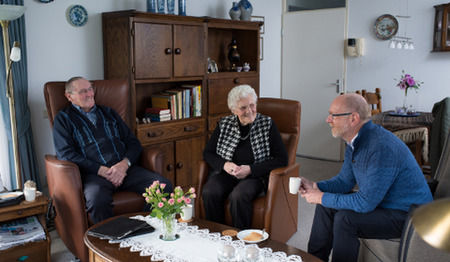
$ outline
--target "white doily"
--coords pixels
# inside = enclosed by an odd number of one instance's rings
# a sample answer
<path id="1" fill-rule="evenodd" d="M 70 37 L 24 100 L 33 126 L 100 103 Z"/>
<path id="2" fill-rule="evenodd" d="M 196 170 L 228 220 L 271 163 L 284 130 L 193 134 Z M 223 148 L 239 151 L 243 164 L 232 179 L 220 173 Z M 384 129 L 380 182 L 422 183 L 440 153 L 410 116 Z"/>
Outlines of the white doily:
<path id="1" fill-rule="evenodd" d="M 140 252 L 140 256 L 148 256 L 153 260 L 169 262 L 203 262 L 217 261 L 218 250 L 225 244 L 229 244 L 236 248 L 241 255 L 246 246 L 244 241 L 240 240 L 234 240 L 229 236 L 221 236 L 221 234 L 216 232 L 211 232 L 207 229 L 199 229 L 198 226 L 188 226 L 187 223 L 177 223 L 177 230 L 180 239 L 173 241 L 163 241 L 159 239 L 161 232 L 162 225 L 159 219 L 148 216 L 137 215 L 131 218 L 145 221 L 156 229 L 153 233 L 137 236 L 122 240 L 109 240 L 110 243 L 120 243 L 120 248 L 129 248 L 131 252 Z M 287 256 L 285 252 L 273 252 L 271 248 L 266 247 L 259 250 L 264 259 L 264 262 L 272 262 L 276 261 L 287 262 L 302 262 L 301 256 L 293 255 Z"/>

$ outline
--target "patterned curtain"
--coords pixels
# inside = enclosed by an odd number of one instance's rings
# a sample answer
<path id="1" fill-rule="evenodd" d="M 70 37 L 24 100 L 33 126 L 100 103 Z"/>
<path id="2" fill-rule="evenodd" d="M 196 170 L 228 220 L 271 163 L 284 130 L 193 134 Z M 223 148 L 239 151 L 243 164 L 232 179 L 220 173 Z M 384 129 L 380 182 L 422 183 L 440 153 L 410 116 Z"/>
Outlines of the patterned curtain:
<path id="1" fill-rule="evenodd" d="M 24 15 L 9 23 L 9 32 L 10 46 L 12 47 L 14 41 L 19 41 L 21 50 L 21 60 L 12 64 L 12 74 L 14 85 L 15 103 L 20 162 L 21 169 L 22 183 L 28 180 L 33 180 L 37 185 L 38 190 L 42 191 L 36 158 L 34 141 L 31 124 L 31 114 L 27 103 L 28 97 L 27 55 L 25 21 L 26 11 Z M 3 34 L 0 43 L 0 96 L 1 110 L 8 138 L 9 152 L 10 173 L 12 184 L 12 188 L 18 188 L 16 182 L 14 166 L 14 158 L 11 131 L 11 125 L 9 109 L 9 102 L 6 96 L 6 70 L 3 41 Z M 24 5 L 24 0 L 0 0 L 0 4 L 19 5 Z"/>

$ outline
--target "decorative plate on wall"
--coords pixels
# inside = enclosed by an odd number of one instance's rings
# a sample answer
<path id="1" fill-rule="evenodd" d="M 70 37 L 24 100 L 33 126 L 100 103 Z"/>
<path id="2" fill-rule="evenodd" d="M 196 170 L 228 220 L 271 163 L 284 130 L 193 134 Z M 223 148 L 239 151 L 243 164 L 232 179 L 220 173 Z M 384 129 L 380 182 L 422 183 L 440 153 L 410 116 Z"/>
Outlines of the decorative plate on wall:
<path id="1" fill-rule="evenodd" d="M 393 16 L 388 14 L 384 14 L 377 18 L 377 19 L 374 24 L 373 29 L 377 38 L 384 40 L 387 40 L 395 36 L 398 30 L 398 23 L 397 19 Z"/>
<path id="2" fill-rule="evenodd" d="M 54 1 L 52 0 L 38 0 L 39 2 L 44 3 L 49 3 Z"/>
<path id="3" fill-rule="evenodd" d="M 86 10 L 83 6 L 79 5 L 74 5 L 69 8 L 67 14 L 69 22 L 74 26 L 79 27 L 85 25 L 88 19 L 88 14 Z"/>

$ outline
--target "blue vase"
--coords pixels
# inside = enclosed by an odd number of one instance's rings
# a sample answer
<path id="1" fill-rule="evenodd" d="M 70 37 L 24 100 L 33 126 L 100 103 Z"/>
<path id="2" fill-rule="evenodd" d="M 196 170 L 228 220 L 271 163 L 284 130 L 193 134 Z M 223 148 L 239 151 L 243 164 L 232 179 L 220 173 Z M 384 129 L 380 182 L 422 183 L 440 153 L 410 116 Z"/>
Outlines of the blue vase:
<path id="1" fill-rule="evenodd" d="M 147 12 L 157 13 L 156 12 L 156 0 L 147 0 Z"/>
<path id="2" fill-rule="evenodd" d="M 164 14 L 165 12 L 165 0 L 157 0 L 157 5 L 158 13 Z"/>
<path id="3" fill-rule="evenodd" d="M 175 0 L 166 0 L 167 6 L 167 12 L 168 14 L 172 14 L 173 16 L 174 12 L 175 4 Z"/>
<path id="4" fill-rule="evenodd" d="M 177 14 L 181 15 L 186 16 L 186 0 L 179 0 L 179 13 Z"/>
<path id="5" fill-rule="evenodd" d="M 240 20 L 249 21 L 251 20 L 251 16 L 253 9 L 252 5 L 251 4 L 248 0 L 242 0 L 238 3 L 239 9 L 240 7 L 241 13 Z"/>
<path id="6" fill-rule="evenodd" d="M 234 2 L 232 3 L 233 5 L 231 9 L 230 8 L 229 14 L 232 20 L 238 20 L 240 19 L 241 11 L 238 5 L 238 2 Z"/>

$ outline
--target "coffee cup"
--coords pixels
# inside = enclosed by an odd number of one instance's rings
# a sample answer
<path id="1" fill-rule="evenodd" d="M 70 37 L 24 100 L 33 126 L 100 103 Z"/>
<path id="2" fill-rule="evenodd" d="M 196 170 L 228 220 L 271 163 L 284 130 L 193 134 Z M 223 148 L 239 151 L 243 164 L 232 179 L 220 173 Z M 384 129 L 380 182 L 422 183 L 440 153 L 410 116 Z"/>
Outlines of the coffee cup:
<path id="1" fill-rule="evenodd" d="M 297 194 L 301 184 L 301 178 L 297 177 L 290 177 L 289 182 L 289 190 L 291 194 Z"/>
<path id="2" fill-rule="evenodd" d="M 24 191 L 25 200 L 29 202 L 31 202 L 35 200 L 36 196 L 36 188 L 34 187 L 25 187 L 23 193 Z"/>
<path id="3" fill-rule="evenodd" d="M 185 205 L 187 206 L 182 207 L 181 219 L 185 221 L 188 221 L 192 219 L 193 211 L 193 206 L 190 204 Z"/>

